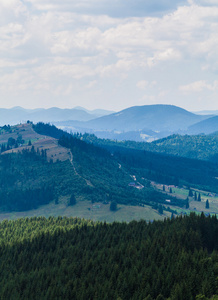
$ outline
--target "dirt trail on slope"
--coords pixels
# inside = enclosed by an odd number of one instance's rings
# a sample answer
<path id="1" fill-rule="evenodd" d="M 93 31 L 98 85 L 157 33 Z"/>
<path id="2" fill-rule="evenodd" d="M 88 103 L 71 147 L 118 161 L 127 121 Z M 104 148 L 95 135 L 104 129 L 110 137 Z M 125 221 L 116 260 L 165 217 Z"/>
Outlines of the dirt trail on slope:
<path id="1" fill-rule="evenodd" d="M 85 180 L 86 184 L 89 186 L 94 187 L 92 183 L 88 180 L 80 175 L 77 171 L 75 167 L 73 159 L 73 155 L 71 151 L 70 152 L 70 162 L 73 167 L 75 174 L 82 179 Z"/>

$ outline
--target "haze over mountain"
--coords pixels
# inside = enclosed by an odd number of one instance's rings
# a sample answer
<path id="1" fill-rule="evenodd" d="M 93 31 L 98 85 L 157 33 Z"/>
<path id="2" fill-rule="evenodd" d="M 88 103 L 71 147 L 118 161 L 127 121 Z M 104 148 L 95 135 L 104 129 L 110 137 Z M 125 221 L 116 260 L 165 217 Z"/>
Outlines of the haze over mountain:
<path id="1" fill-rule="evenodd" d="M 218 131 L 218 116 L 215 116 L 210 118 L 199 122 L 190 126 L 188 130 L 189 134 L 201 134 L 199 133 L 209 134 Z"/>
<path id="2" fill-rule="evenodd" d="M 199 111 L 193 112 L 193 113 L 201 115 L 213 115 L 211 116 L 216 115 L 218 115 L 218 110 L 202 110 L 204 111 Z"/>
<path id="3" fill-rule="evenodd" d="M 106 138 L 120 140 L 151 141 L 168 136 L 174 133 L 186 134 L 211 133 L 218 130 L 218 119 L 210 116 L 212 115 L 198 115 L 176 106 L 170 105 L 159 105 L 147 105 L 130 107 L 118 112 L 114 112 L 98 109 L 91 111 L 82 107 L 78 107 L 71 109 L 62 109 L 55 107 L 47 109 L 40 108 L 34 109 L 25 109 L 21 107 L 14 107 L 10 109 L 0 109 L 0 126 L 7 124 L 13 125 L 21 122 L 22 123 L 28 120 L 35 122 L 39 122 L 52 123 L 59 127 L 68 131 L 79 132 L 83 133 L 87 132 L 92 133 L 101 138 Z"/>
<path id="4" fill-rule="evenodd" d="M 115 113 L 115 111 L 109 110 L 99 109 L 89 110 L 80 106 L 77 106 L 73 108 L 76 109 L 85 111 L 90 114 L 94 114 L 96 116 L 100 117 L 105 115 L 109 115 L 110 114 Z"/>
<path id="5" fill-rule="evenodd" d="M 87 121 L 109 113 L 111 113 L 103 110 L 89 111 L 83 108 L 63 109 L 58 108 L 54 107 L 47 109 L 42 108 L 32 109 L 25 109 L 21 107 L 17 106 L 10 109 L 0 108 L 0 125 L 8 124 L 12 125 L 29 120 L 36 122 L 42 121 L 43 122 L 50 122 L 72 120 L 83 121 Z"/>
<path id="6" fill-rule="evenodd" d="M 199 116 L 185 110 L 181 108 L 171 105 L 148 105 L 144 106 L 136 106 L 125 109 L 117 113 L 112 114 L 108 116 L 104 116 L 100 118 L 86 122 L 86 124 L 92 128 L 101 129 L 129 131 L 150 129 L 156 131 L 170 131 L 185 130 L 191 125 L 208 117 L 206 116 Z"/>
<path id="7" fill-rule="evenodd" d="M 64 122 L 56 123 L 57 126 L 62 126 L 66 128 L 80 131 L 81 132 L 93 132 L 99 137 L 109 138 L 121 140 L 130 139 L 138 141 L 143 140 L 149 141 L 166 136 L 176 132 L 184 133 L 192 125 L 210 117 L 207 115 L 197 115 L 179 107 L 171 105 L 147 105 L 143 106 L 134 106 L 115 113 L 85 122 Z"/>

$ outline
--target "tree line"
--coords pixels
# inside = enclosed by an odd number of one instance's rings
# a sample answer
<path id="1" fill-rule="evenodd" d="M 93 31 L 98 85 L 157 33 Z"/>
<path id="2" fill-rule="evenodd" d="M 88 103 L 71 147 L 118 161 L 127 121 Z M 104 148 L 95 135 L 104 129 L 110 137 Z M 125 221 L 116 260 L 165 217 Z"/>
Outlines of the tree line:
<path id="1" fill-rule="evenodd" d="M 158 300 L 163 299 L 174 300 L 185 299 L 189 300 L 200 299 L 209 299 L 218 294 L 218 284 L 217 280 L 218 272 L 218 221 L 215 216 L 206 218 L 203 214 L 199 216 L 192 214 L 188 217 L 179 217 L 151 223 L 133 221 L 129 223 L 96 223 L 76 218 L 59 217 L 20 219 L 16 221 L 4 221 L 0 223 L 0 293 L 2 299 L 77 299 L 81 300 L 94 299 L 107 299 Z"/>

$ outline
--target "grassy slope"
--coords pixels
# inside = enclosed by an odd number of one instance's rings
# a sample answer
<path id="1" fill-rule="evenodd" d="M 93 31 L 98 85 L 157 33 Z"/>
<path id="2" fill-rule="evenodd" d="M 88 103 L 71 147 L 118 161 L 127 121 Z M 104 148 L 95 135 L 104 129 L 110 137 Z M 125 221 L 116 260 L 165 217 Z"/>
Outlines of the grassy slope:
<path id="1" fill-rule="evenodd" d="M 35 148 L 37 151 L 37 147 L 41 152 L 42 148 L 43 150 L 47 149 L 47 155 L 48 159 L 52 159 L 51 158 L 55 161 L 58 159 L 62 161 L 64 161 L 68 159 L 70 159 L 69 150 L 59 145 L 57 140 L 51 137 L 46 136 L 42 135 L 39 134 L 34 131 L 31 124 L 21 124 L 19 125 L 13 126 L 11 127 L 12 131 L 11 133 L 1 130 L 0 139 L 0 144 L 2 144 L 7 143 L 8 139 L 8 138 L 12 137 L 16 140 L 18 136 L 18 135 L 22 135 L 22 138 L 25 142 L 24 146 L 11 150 L 4 152 L 5 154 L 8 153 L 22 151 L 22 149 L 31 148 L 31 146 L 28 146 L 29 139 Z"/>
<path id="2" fill-rule="evenodd" d="M 72 206 L 67 206 L 67 197 L 62 197 L 60 204 L 56 205 L 53 203 L 47 204 L 49 205 L 44 205 L 35 210 L 28 211 L 22 212 L 4 213 L 0 213 L 0 221 L 7 219 L 13 220 L 25 217 L 42 216 L 48 217 L 53 216 L 57 217 L 58 216 L 77 217 L 86 219 L 90 219 L 96 221 L 102 221 L 111 222 L 116 221 L 123 222 L 121 221 L 129 222 L 133 220 L 141 220 L 141 219 L 149 221 L 156 220 L 162 220 L 167 217 L 170 217 L 170 213 L 164 211 L 164 216 L 159 214 L 149 206 L 142 207 L 136 206 L 118 205 L 118 210 L 115 212 L 111 212 L 109 208 L 109 204 L 95 203 L 93 204 L 89 201 L 78 201 L 76 205 Z M 99 206 L 99 204 L 100 208 L 95 208 Z"/>
<path id="3" fill-rule="evenodd" d="M 197 191 L 196 192 L 201 194 L 201 202 L 196 201 L 195 202 L 193 198 L 189 197 L 189 209 L 184 209 L 174 207 L 176 206 L 171 206 L 172 209 L 176 209 L 178 213 L 183 213 L 185 212 L 189 214 L 192 211 L 199 212 L 199 213 L 203 211 L 203 212 L 213 214 L 215 213 L 218 214 L 218 196 L 214 194 L 208 195 L 208 192 L 202 190 L 192 189 L 193 192 Z M 174 195 L 178 198 L 185 199 L 188 197 L 189 189 L 184 187 L 183 188 L 175 187 L 171 187 L 172 189 L 173 194 L 169 194 L 169 187 L 165 185 L 166 193 L 170 195 Z M 153 186 L 155 186 L 158 190 L 162 190 L 163 186 L 164 185 L 158 184 L 157 184 L 153 182 Z M 205 208 L 206 201 L 208 198 L 209 204 L 209 209 Z"/>

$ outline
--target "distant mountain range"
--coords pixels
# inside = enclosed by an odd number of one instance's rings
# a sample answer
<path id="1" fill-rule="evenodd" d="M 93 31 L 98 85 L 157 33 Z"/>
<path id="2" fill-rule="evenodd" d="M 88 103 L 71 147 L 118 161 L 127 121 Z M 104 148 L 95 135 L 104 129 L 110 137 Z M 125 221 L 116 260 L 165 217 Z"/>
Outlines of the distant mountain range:
<path id="1" fill-rule="evenodd" d="M 130 131 L 151 130 L 154 131 L 171 131 L 186 130 L 191 125 L 198 122 L 208 118 L 208 116 L 202 116 L 196 115 L 181 108 L 171 105 L 147 105 L 145 106 L 136 106 L 125 109 L 117 113 L 115 113 L 92 120 L 85 123 L 86 128 L 89 128 L 97 130 L 114 130 L 127 132 Z"/>
<path id="2" fill-rule="evenodd" d="M 193 113 L 201 115 L 218 115 L 218 110 L 206 110 L 202 111 L 194 112 Z"/>
<path id="3" fill-rule="evenodd" d="M 26 109 L 19 107 L 15 107 L 11 109 L 0 109 L 0 125 L 11 124 L 15 124 L 29 120 L 35 123 L 38 122 L 52 123 L 61 128 L 68 131 L 86 133 L 84 132 L 93 133 L 101 138 L 106 138 L 120 140 L 151 141 L 168 136 L 174 133 L 185 134 L 206 134 L 218 131 L 218 116 L 214 116 L 217 111 L 208 111 L 208 114 L 193 113 L 179 107 L 171 105 L 147 105 L 143 106 L 135 106 L 116 112 L 98 109 L 91 111 L 81 107 L 77 107 L 70 109 L 62 109 L 55 107 L 47 109 L 37 108 L 39 109 Z"/>
<path id="4" fill-rule="evenodd" d="M 84 108 L 80 106 L 76 106 L 78 107 L 74 107 L 74 109 L 86 111 L 87 113 L 95 115 L 100 117 L 101 116 L 108 115 L 116 112 L 114 111 L 105 110 L 101 109 L 89 110 Z"/>
<path id="5" fill-rule="evenodd" d="M 54 122 L 70 120 L 83 121 L 88 121 L 111 113 L 111 111 L 102 110 L 98 110 L 90 111 L 83 108 L 62 109 L 55 107 L 47 109 L 40 108 L 34 109 L 25 109 L 21 107 L 17 106 L 10 109 L 0 108 L 0 125 L 10 124 L 11 125 L 17 124 L 21 122 L 25 122 L 28 120 L 35 122 Z"/>
<path id="6" fill-rule="evenodd" d="M 218 116 L 213 116 L 215 117 L 212 117 L 194 124 L 188 128 L 189 135 L 190 134 L 202 134 L 200 133 L 209 134 L 218 131 Z"/>
<path id="7" fill-rule="evenodd" d="M 69 131 L 70 130 L 74 131 L 94 133 L 101 138 L 108 138 L 120 140 L 150 141 L 171 135 L 173 133 L 180 133 L 182 134 L 189 133 L 189 127 L 211 117 L 210 115 L 198 115 L 176 106 L 170 105 L 147 105 L 145 106 L 134 106 L 115 113 L 98 118 L 83 122 L 68 121 L 55 123 L 58 126 Z"/>

